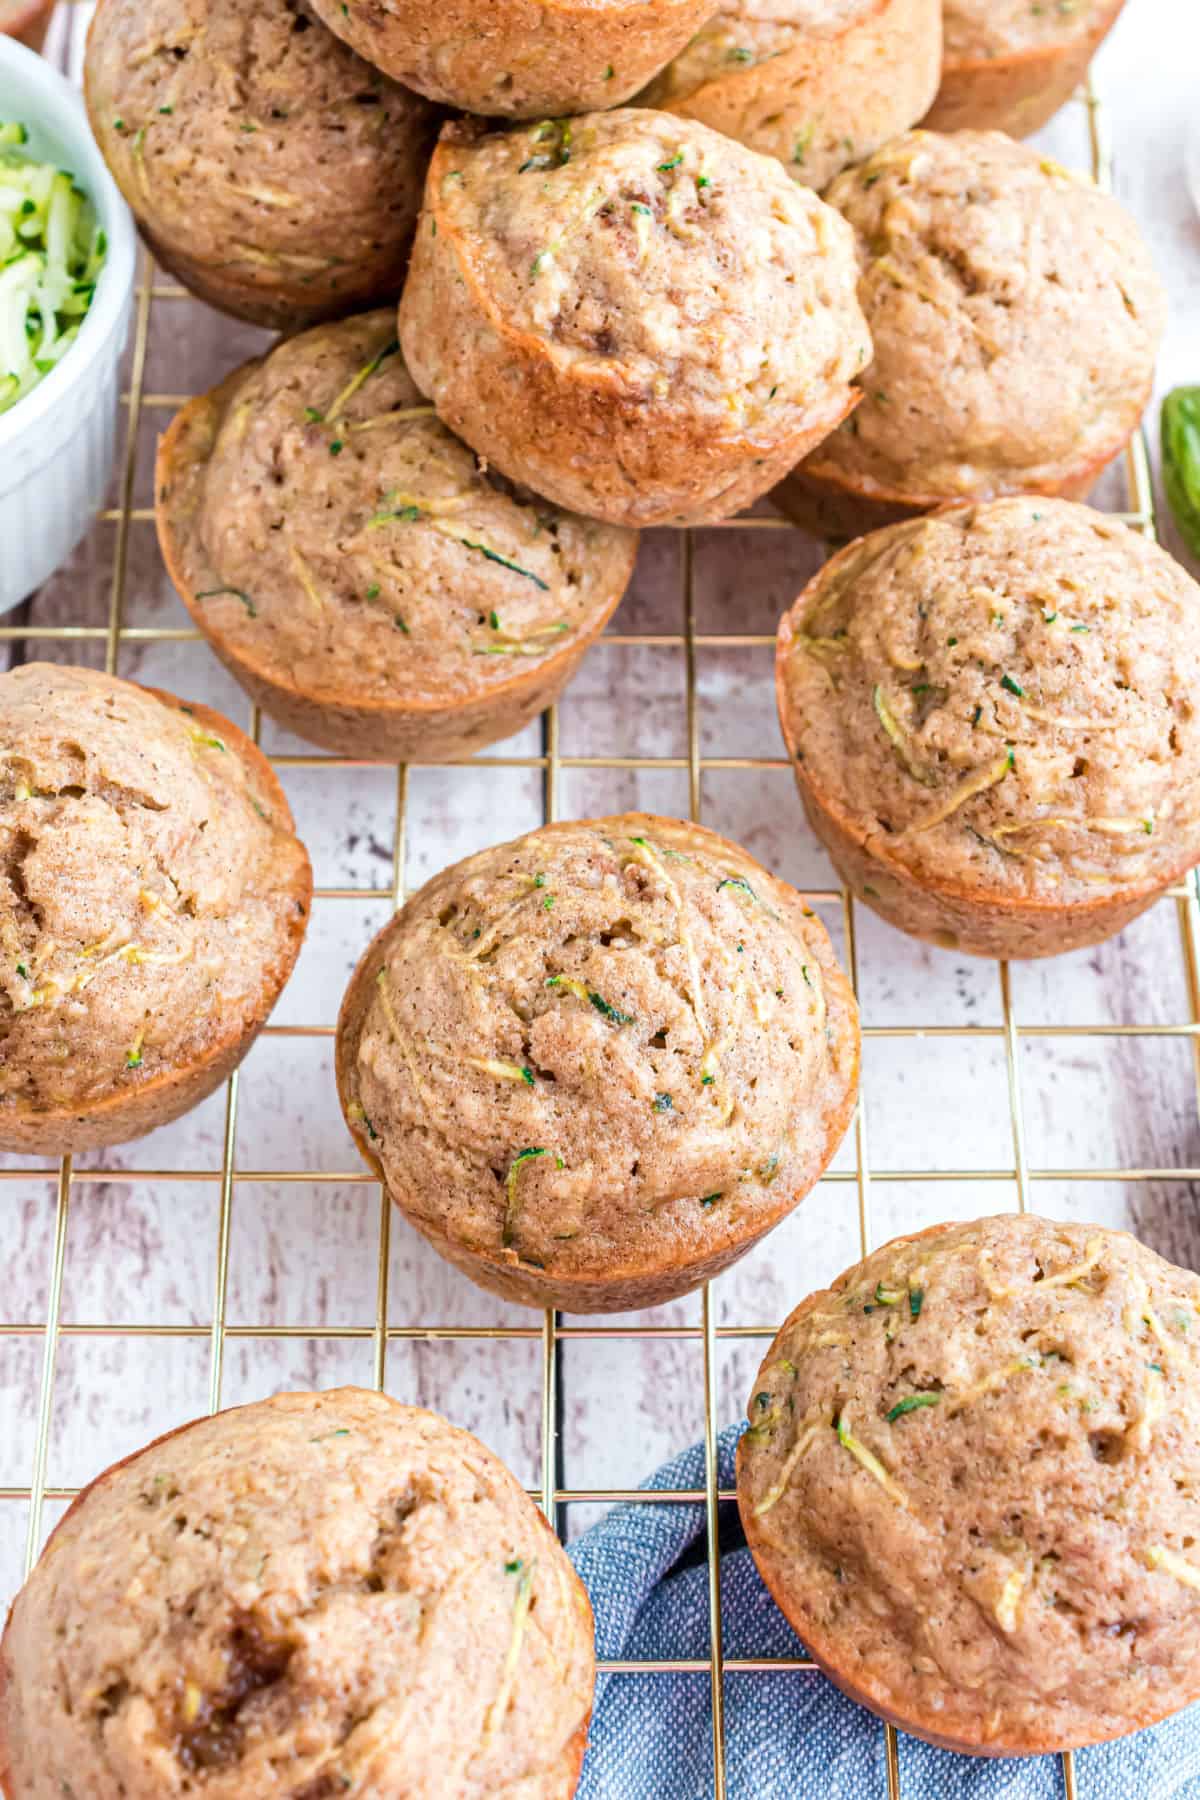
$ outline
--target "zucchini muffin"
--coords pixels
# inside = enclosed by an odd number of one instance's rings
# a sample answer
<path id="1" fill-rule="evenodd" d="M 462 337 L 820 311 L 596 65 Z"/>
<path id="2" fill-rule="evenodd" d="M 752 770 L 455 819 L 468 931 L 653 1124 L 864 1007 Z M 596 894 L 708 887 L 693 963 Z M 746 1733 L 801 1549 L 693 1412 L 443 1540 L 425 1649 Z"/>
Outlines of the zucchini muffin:
<path id="1" fill-rule="evenodd" d="M 285 797 L 262 753 L 230 722 L 208 708 L 85 669 L 30 663 L 0 678 L 0 1150 L 52 1156 L 122 1142 L 178 1117 L 213 1091 L 244 1057 L 291 973 L 306 927 L 312 889 L 309 859 L 297 837 Z"/>
<path id="2" fill-rule="evenodd" d="M 738 1456 L 738 1499 L 748 1541 L 766 1585 L 816 1660 L 842 1690 L 912 1734 L 961 1752 L 1018 1756 L 1088 1745 L 1144 1727 L 1200 1697 L 1200 1278 L 1170 1264 L 1123 1232 L 1012 1215 L 934 1229 L 887 1245 L 801 1304 L 782 1327 L 758 1375 Z"/>
<path id="3" fill-rule="evenodd" d="M 370 62 L 434 100 L 467 112 L 531 119 L 621 105 L 678 51 L 711 11 L 713 0 L 345 0 L 312 0 L 327 25 Z"/>
<path id="4" fill-rule="evenodd" d="M 425 206 L 400 311 L 400 336 L 413 377 L 449 427 L 503 472 L 566 507 L 615 524 L 699 523 L 723 518 L 758 497 L 855 404 L 851 378 L 870 361 L 870 342 L 856 298 L 852 237 L 838 214 L 789 179 L 779 165 L 694 122 L 647 110 L 626 109 L 501 133 L 471 121 L 446 127 L 430 168 Z"/>
<path id="5" fill-rule="evenodd" d="M 430 881 L 377 937 L 354 974 L 338 1021 L 337 1076 L 344 1113 L 360 1150 L 411 1223 L 449 1260 L 487 1289 L 528 1305 L 589 1312 L 648 1306 L 689 1291 L 737 1259 L 793 1208 L 827 1167 L 855 1106 L 860 1049 L 856 1005 L 822 926 L 796 893 L 715 833 L 676 820 L 633 815 L 552 826 L 470 858 Z"/>
<path id="6" fill-rule="evenodd" d="M 1030 0 L 944 0 L 945 49 L 940 89 L 925 124 L 946 132 L 963 128 L 998 129 L 1021 138 L 1041 128 L 1085 80 L 1090 61 L 1121 12 L 1125 0 L 1055 0 L 1055 4 L 1030 4 Z"/>
<path id="7" fill-rule="evenodd" d="M 623 596 L 636 558 L 636 534 L 575 517 L 493 478 L 422 402 L 397 349 L 394 309 L 315 328 L 280 345 L 183 409 L 160 445 L 156 487 L 160 543 L 175 585 L 217 654 L 263 709 L 288 728 L 338 753 L 394 761 L 460 756 L 511 734 L 553 703 Z"/>
<path id="8" fill-rule="evenodd" d="M 1150 390 L 1165 317 L 1165 296 L 1136 226 L 1117 203 L 1086 180 L 997 133 L 905 134 L 833 184 L 828 196 L 855 228 L 861 272 L 859 295 L 874 340 L 875 360 L 862 379 L 863 404 L 777 491 L 777 499 L 800 522 L 833 535 L 846 535 L 953 500 L 1029 491 L 1083 499 L 1135 428 Z"/>
<path id="9" fill-rule="evenodd" d="M 645 104 L 696 119 L 764 153 L 778 157 L 799 183 L 822 190 L 836 175 L 921 119 L 936 92 L 941 68 L 942 0 L 729 0 L 640 97 Z"/>
<path id="10" fill-rule="evenodd" d="M 1074 503 L 1017 498 L 949 509 L 874 534 L 848 547 L 821 570 L 781 622 L 776 663 L 780 717 L 808 818 L 850 889 L 902 930 L 957 950 L 992 956 L 1037 957 L 1091 945 L 1123 928 L 1200 860 L 1200 588 L 1161 548 L 1110 518 Z"/>
<path id="11" fill-rule="evenodd" d="M 364 63 L 323 28 L 303 0 L 101 0 L 88 36 L 85 86 L 91 125 L 104 157 L 158 261 L 194 292 L 224 311 L 256 323 L 288 329 L 400 292 L 437 119 L 430 105 Z"/>
<path id="12" fill-rule="evenodd" d="M 592 1612 L 584 1589 L 545 1521 L 506 1468 L 479 1441 L 433 1414 L 360 1389 L 280 1395 L 183 1426 L 100 1476 L 69 1509 L 13 1606 L 0 1648 L 0 1785 L 11 1800 L 156 1800 L 201 1792 L 210 1800 L 374 1800 L 386 1794 L 477 1800 L 503 1793 L 527 1800 L 570 1800 L 584 1753 L 593 1686 Z"/>

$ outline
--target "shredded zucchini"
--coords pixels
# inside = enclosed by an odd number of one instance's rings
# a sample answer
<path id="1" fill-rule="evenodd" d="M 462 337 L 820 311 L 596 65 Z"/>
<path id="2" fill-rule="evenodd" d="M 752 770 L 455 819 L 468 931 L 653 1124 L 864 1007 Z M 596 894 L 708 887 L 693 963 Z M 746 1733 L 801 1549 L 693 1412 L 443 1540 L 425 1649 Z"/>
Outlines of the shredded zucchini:
<path id="1" fill-rule="evenodd" d="M 392 424 L 405 423 L 419 419 L 436 416 L 436 410 L 431 404 L 393 410 L 388 413 L 377 415 L 363 421 L 350 424 L 347 429 L 354 432 L 363 432 L 377 429 Z"/>
<path id="2" fill-rule="evenodd" d="M 497 1079 L 524 1083 L 530 1086 L 534 1084 L 532 1073 L 527 1067 L 503 1060 L 468 1056 L 464 1058 L 465 1062 L 482 1073 L 490 1075 Z"/>
<path id="3" fill-rule="evenodd" d="M 90 200 L 65 171 L 26 156 L 18 147 L 27 141 L 23 125 L 0 123 L 0 415 L 31 391 L 70 348 L 89 309 L 108 247 Z"/>
<path id="4" fill-rule="evenodd" d="M 897 757 L 908 774 L 923 785 L 930 786 L 935 782 L 931 772 L 922 765 L 916 755 L 908 734 L 900 724 L 892 711 L 888 698 L 880 684 L 873 688 L 872 699 L 875 712 L 882 728 L 894 747 Z"/>
<path id="5" fill-rule="evenodd" d="M 324 601 L 316 585 L 311 568 L 298 550 L 293 546 L 289 546 L 289 555 L 296 575 L 314 610 L 320 615 L 324 610 Z"/>
<path id="6" fill-rule="evenodd" d="M 1187 1559 L 1161 1545 L 1154 1545 L 1147 1548 L 1144 1554 L 1147 1567 L 1152 1570 L 1163 1569 L 1185 1585 L 1200 1590 L 1200 1569 Z"/>
<path id="7" fill-rule="evenodd" d="M 1147 1297 L 1142 1309 L 1141 1318 L 1150 1330 L 1158 1343 L 1164 1362 L 1169 1362 L 1173 1356 L 1173 1348 L 1155 1311 L 1151 1306 Z"/>
<path id="8" fill-rule="evenodd" d="M 1065 730 L 1074 730 L 1092 732 L 1117 730 L 1121 721 L 1113 720 L 1098 720 L 1071 717 L 1057 714 L 1023 700 L 1022 705 L 1024 712 L 1030 717 L 1040 722 Z"/>
<path id="9" fill-rule="evenodd" d="M 914 1411 L 935 1406 L 940 1403 L 940 1396 L 937 1392 L 919 1391 L 911 1394 L 898 1401 L 888 1412 L 886 1416 L 889 1424 L 894 1424 L 896 1420 Z"/>
<path id="10" fill-rule="evenodd" d="M 388 971 L 384 967 L 377 975 L 377 995 L 388 1033 L 398 1048 L 407 1066 L 414 1088 L 426 1113 L 430 1114 L 432 1110 L 430 1095 L 421 1077 L 414 1055 L 403 1032 L 391 998 Z"/>
<path id="11" fill-rule="evenodd" d="M 1085 1257 L 1080 1263 L 1072 1265 L 1052 1276 L 1044 1278 L 1036 1284 L 1040 1293 L 1057 1287 L 1072 1285 L 1093 1270 L 1102 1258 L 1104 1246 L 1102 1238 L 1095 1236 L 1085 1241 Z M 978 1264 L 979 1275 L 993 1300 L 1003 1299 L 1019 1291 L 1016 1286 L 997 1283 L 985 1252 L 981 1253 Z"/>
<path id="12" fill-rule="evenodd" d="M 994 1614 L 1001 1629 L 1010 1634 L 1016 1629 L 1020 1599 L 1028 1579 L 1022 1570 L 1013 1570 L 1006 1579 L 999 1598 L 994 1608 Z"/>
<path id="13" fill-rule="evenodd" d="M 502 1243 L 506 1248 L 511 1246 L 515 1232 L 519 1208 L 518 1186 L 522 1169 L 530 1162 L 547 1154 L 544 1145 L 523 1149 L 513 1160 L 506 1177 L 506 1208 L 502 1232 Z"/>
<path id="14" fill-rule="evenodd" d="M 978 1399 L 1004 1386 L 1018 1374 L 1028 1371 L 1038 1366 L 1032 1357 L 1021 1357 L 987 1374 L 953 1399 L 948 1410 L 952 1416 Z"/>
<path id="15" fill-rule="evenodd" d="M 803 1430 L 785 1461 L 779 1477 L 755 1508 L 755 1517 L 761 1517 L 770 1511 L 782 1496 L 789 1484 L 793 1473 L 800 1459 L 824 1428 L 822 1424 L 812 1424 Z"/>
<path id="16" fill-rule="evenodd" d="M 561 988 L 570 992 L 591 1005 L 594 1009 L 611 1022 L 619 1026 L 629 1025 L 635 1023 L 633 1015 L 627 1014 L 612 1005 L 596 992 L 587 988 L 583 983 L 567 977 L 554 976 L 547 979 L 545 986 L 552 988 Z"/>
<path id="17" fill-rule="evenodd" d="M 871 1476 L 876 1480 L 893 1501 L 905 1509 L 909 1509 L 909 1499 L 881 1462 L 868 1447 L 852 1434 L 847 1414 L 844 1408 L 838 1419 L 836 1428 L 839 1441 Z"/>
<path id="18" fill-rule="evenodd" d="M 1001 782 L 1013 766 L 1012 752 L 1007 750 L 1002 755 L 984 767 L 974 771 L 953 789 L 933 811 L 907 828 L 906 835 L 918 835 L 944 822 L 971 799 Z"/>
<path id="19" fill-rule="evenodd" d="M 338 422 L 350 400 L 380 367 L 385 360 L 399 352 L 399 341 L 393 336 L 366 365 L 359 369 L 326 410 L 323 420 L 332 425 Z"/>
<path id="20" fill-rule="evenodd" d="M 1143 1450 L 1148 1449 L 1154 1428 L 1167 1412 L 1166 1386 L 1164 1374 L 1158 1365 L 1148 1365 L 1144 1391 L 1142 1411 L 1135 1428 L 1139 1444 Z"/>
<path id="21" fill-rule="evenodd" d="M 502 1722 L 509 1709 L 521 1646 L 532 1601 L 532 1588 L 536 1558 L 525 1564 L 519 1561 L 506 1566 L 506 1572 L 518 1574 L 517 1593 L 513 1608 L 510 1640 L 497 1692 L 488 1710 L 485 1720 L 483 1741 L 485 1745 Z"/>
<path id="22" fill-rule="evenodd" d="M 837 657 L 845 654 L 851 647 L 846 636 L 836 637 L 808 635 L 799 631 L 794 638 L 794 647 L 796 651 L 822 660 L 827 657 Z"/>

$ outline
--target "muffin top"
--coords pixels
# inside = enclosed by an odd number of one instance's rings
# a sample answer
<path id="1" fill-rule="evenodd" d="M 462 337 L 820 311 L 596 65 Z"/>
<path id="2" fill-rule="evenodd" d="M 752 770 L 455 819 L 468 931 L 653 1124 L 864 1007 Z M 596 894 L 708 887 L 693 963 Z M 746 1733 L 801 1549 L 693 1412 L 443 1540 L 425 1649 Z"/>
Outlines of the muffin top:
<path id="1" fill-rule="evenodd" d="M 205 710 L 84 668 L 30 664 L 0 676 L 0 1105 L 41 1112 L 88 1103 L 210 1057 L 256 1022 L 290 969 L 306 918 L 311 875 L 283 795 L 262 758 L 228 722 Z"/>
<path id="2" fill-rule="evenodd" d="M 792 182 L 780 165 L 697 123 L 644 109 L 620 109 L 501 133 L 472 123 L 446 128 L 433 167 L 441 229 L 452 235 L 460 264 L 497 322 L 538 342 L 559 366 L 611 389 L 710 417 L 722 435 L 761 429 L 773 438 L 796 427 L 811 410 L 814 387 L 844 382 L 869 360 L 870 348 L 857 303 L 852 243 L 838 214 Z"/>
<path id="3" fill-rule="evenodd" d="M 945 47 L 947 55 L 956 60 L 980 60 L 1075 42 L 1097 29 L 1112 10 L 1112 0 L 1057 0 L 1052 4 L 1031 5 L 1030 0 L 943 0 Z"/>
<path id="4" fill-rule="evenodd" d="M 487 1257 L 585 1276 L 719 1247 L 795 1204 L 843 1130 L 858 1070 L 854 1003 L 822 926 L 792 891 L 716 834 L 675 820 L 629 816 L 553 826 L 474 856 L 427 884 L 377 940 L 360 970 L 342 1021 L 338 1071 L 348 1120 L 405 1210 Z"/>
<path id="5" fill-rule="evenodd" d="M 146 1800 L 202 1792 L 210 1800 L 311 1800 L 328 1795 L 435 1794 L 458 1800 L 505 1794 L 560 1800 L 592 1699 L 592 1632 L 589 1604 L 561 1549 L 509 1471 L 475 1439 L 432 1414 L 363 1390 L 286 1394 L 191 1424 L 104 1474 L 67 1513 L 14 1607 L 6 1632 L 0 1724 L 11 1771 L 26 1800 L 60 1800 L 84 1779 L 90 1800 Z"/>
<path id="6" fill-rule="evenodd" d="M 802 783 L 876 855 L 941 886 L 1076 903 L 1123 886 L 1156 887 L 1191 865 L 1200 852 L 1200 722 L 1192 700 L 1200 685 L 1200 590 L 1161 548 L 1117 522 L 1070 502 L 1016 498 L 950 509 L 877 532 L 842 551 L 813 581 L 781 625 L 778 668 L 781 715 Z"/>
<path id="7" fill-rule="evenodd" d="M 809 459 L 808 468 L 868 492 L 931 501 L 1018 483 L 1025 487 L 1107 460 L 1131 430 L 1144 403 L 1165 315 L 1165 297 L 1136 227 L 1120 206 L 1091 183 L 999 133 L 904 134 L 833 183 L 827 194 L 856 230 L 861 274 L 858 293 L 874 340 L 874 362 L 862 379 L 863 403 Z"/>
<path id="8" fill-rule="evenodd" d="M 1200 1682 L 1200 1378 L 1200 1282 L 1120 1232 L 1007 1215 L 893 1241 L 801 1305 L 782 1328 L 759 1374 L 739 1461 L 739 1504 L 761 1567 L 803 1637 L 866 1698 L 935 1735 L 1027 1750 L 1119 1734 L 1185 1703 Z"/>
<path id="9" fill-rule="evenodd" d="M 368 6 L 348 0 L 312 0 L 329 27 L 371 60 L 422 92 L 462 112 L 532 119 L 624 104 L 682 46 L 707 15 L 714 0 L 535 0 L 427 0 L 385 0 Z"/>
<path id="10" fill-rule="evenodd" d="M 644 97 L 652 105 L 665 105 L 682 98 L 704 83 L 751 68 L 815 37 L 833 36 L 877 12 L 882 0 L 728 0 L 649 87 Z"/>
<path id="11" fill-rule="evenodd" d="M 436 114 L 427 102 L 382 75 L 328 32 L 300 0 L 102 0 L 89 36 L 87 85 L 92 124 L 107 161 L 127 198 L 158 234 L 197 257 L 211 255 L 220 266 L 250 263 L 294 280 L 323 277 L 343 262 L 352 266 L 412 231 Z"/>
<path id="12" fill-rule="evenodd" d="M 501 685 L 598 628 L 624 592 L 636 552 L 636 534 L 573 516 L 493 475 L 443 426 L 415 388 L 398 349 L 394 308 L 323 326 L 282 342 L 262 361 L 249 365 L 183 415 L 165 459 L 166 483 L 159 488 L 160 520 L 169 561 L 205 627 L 250 665 L 320 697 L 441 704 Z"/>

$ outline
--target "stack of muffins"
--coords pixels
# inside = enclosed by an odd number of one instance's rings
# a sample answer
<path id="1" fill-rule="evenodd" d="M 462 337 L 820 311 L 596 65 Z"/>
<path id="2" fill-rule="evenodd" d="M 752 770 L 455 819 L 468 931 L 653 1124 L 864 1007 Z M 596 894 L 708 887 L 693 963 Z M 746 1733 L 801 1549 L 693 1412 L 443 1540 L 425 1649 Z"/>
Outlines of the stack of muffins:
<path id="1" fill-rule="evenodd" d="M 1073 91 L 1121 0 L 727 0 L 100 0 L 87 55 L 93 130 L 158 259 L 206 301 L 285 335 L 179 414 L 159 446 L 155 504 L 166 567 L 211 648 L 267 715 L 331 751 L 387 761 L 466 759 L 552 705 L 623 598 L 644 526 L 714 523 L 767 496 L 811 531 L 849 539 L 780 622 L 779 717 L 810 821 L 852 892 L 905 932 L 986 957 L 1045 956 L 1111 936 L 1200 860 L 1200 592 L 1157 546 L 1080 503 L 1138 424 L 1163 326 L 1164 296 L 1136 228 L 1112 199 L 1020 143 Z M 738 1467 L 745 1531 L 769 1588 L 835 1681 L 905 1729 L 968 1752 L 1021 1754 L 1091 1742 L 1139 1727 L 1200 1696 L 1200 1283 L 1118 1233 L 1002 1217 L 891 1243 L 792 1314 L 761 1369 Z M 13 1608 L 0 1652 L 0 1784 L 11 1800 L 59 1796 L 570 1796 L 585 1748 L 594 1670 L 588 1600 L 536 1510 L 482 1445 L 432 1415 L 352 1391 L 280 1397 L 186 1427 L 105 1474 L 75 1502 Z M 855 1110 L 861 1041 L 853 993 L 819 921 L 788 884 L 700 825 L 634 814 L 551 826 L 447 869 L 412 897 L 361 956 L 338 1021 L 337 1088 L 356 1145 L 413 1226 L 471 1279 L 517 1303 L 587 1312 L 645 1306 L 693 1290 L 754 1246 L 822 1177 Z M 179 698 L 85 671 L 31 664 L 0 679 L 1 1149 L 57 1155 L 127 1140 L 191 1108 L 238 1064 L 290 975 L 309 914 L 311 868 L 269 764 L 229 721 Z"/>

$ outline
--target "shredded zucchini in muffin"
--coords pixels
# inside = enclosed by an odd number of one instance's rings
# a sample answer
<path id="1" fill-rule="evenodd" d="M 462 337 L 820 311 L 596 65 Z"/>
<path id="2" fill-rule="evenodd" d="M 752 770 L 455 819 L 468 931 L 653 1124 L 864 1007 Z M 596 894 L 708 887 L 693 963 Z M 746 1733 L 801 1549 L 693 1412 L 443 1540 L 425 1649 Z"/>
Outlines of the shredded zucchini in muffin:
<path id="1" fill-rule="evenodd" d="M 1008 1215 L 897 1238 L 800 1305 L 781 1329 L 754 1381 L 738 1463 L 738 1496 L 751 1549 L 777 1602 L 820 1664 L 906 1728 L 963 1749 L 1016 1754 L 1094 1741 L 1098 1719 L 1112 1731 L 1146 1724 L 1196 1697 L 1194 1647 L 1200 1640 L 1200 1467 L 1195 1370 L 1200 1283 L 1121 1232 Z"/>

